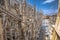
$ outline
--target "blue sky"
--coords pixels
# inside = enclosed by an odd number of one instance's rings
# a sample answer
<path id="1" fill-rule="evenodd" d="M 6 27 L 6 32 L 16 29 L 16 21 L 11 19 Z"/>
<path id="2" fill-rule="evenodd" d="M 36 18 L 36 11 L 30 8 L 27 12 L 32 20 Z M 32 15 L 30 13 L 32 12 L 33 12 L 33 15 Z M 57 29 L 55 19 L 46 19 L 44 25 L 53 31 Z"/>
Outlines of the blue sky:
<path id="1" fill-rule="evenodd" d="M 42 10 L 44 14 L 50 15 L 54 14 L 58 12 L 58 0 L 36 0 L 36 7 L 37 11 L 38 11 Z M 33 6 L 34 4 L 34 0 L 27 0 L 27 4 L 28 3 Z"/>

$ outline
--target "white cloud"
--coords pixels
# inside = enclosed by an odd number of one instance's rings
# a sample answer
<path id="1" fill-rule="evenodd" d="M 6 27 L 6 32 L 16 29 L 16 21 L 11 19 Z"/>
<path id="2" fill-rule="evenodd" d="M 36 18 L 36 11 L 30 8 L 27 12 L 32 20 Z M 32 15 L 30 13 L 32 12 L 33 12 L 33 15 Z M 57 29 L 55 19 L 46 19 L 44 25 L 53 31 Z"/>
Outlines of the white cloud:
<path id="1" fill-rule="evenodd" d="M 52 10 L 54 9 L 45 9 L 47 10 L 43 10 L 43 13 L 48 15 L 52 15 L 58 13 L 58 9 Z"/>
<path id="2" fill-rule="evenodd" d="M 43 2 L 43 4 L 50 3 L 56 0 L 47 0 Z"/>

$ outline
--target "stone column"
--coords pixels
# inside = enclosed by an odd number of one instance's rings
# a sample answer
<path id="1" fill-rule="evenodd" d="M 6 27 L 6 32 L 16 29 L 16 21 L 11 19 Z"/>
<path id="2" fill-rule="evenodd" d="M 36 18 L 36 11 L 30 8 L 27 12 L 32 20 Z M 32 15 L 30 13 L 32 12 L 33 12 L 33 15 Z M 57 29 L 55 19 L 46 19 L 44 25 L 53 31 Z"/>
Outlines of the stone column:
<path id="1" fill-rule="evenodd" d="M 2 18 L 0 16 L 0 40 L 3 40 L 3 33 L 2 22 Z"/>

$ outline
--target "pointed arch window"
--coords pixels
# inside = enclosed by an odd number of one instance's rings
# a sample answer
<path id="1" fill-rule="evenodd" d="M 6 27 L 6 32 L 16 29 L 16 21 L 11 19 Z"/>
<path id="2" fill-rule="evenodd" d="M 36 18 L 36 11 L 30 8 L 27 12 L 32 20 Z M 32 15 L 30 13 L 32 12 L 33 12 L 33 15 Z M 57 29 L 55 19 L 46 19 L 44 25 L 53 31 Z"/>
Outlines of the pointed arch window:
<path id="1" fill-rule="evenodd" d="M 0 0 L 0 5 L 4 5 L 4 0 Z"/>

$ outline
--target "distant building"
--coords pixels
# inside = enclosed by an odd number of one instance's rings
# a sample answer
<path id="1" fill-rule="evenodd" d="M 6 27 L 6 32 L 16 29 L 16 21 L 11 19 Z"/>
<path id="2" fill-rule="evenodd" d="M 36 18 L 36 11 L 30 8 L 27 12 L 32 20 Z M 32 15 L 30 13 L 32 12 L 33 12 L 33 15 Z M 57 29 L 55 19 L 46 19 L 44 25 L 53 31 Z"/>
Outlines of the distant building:
<path id="1" fill-rule="evenodd" d="M 49 16 L 50 23 L 53 25 L 55 24 L 57 18 L 57 14 Z"/>

